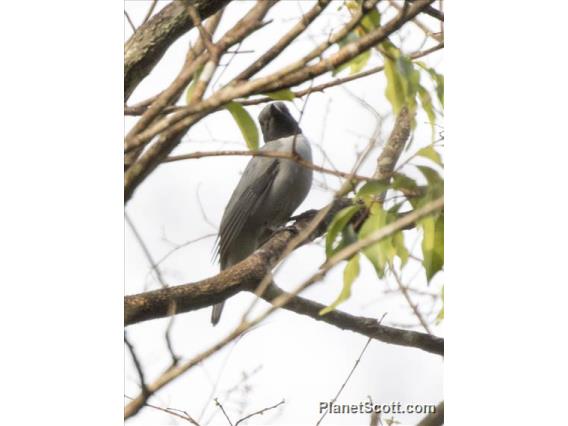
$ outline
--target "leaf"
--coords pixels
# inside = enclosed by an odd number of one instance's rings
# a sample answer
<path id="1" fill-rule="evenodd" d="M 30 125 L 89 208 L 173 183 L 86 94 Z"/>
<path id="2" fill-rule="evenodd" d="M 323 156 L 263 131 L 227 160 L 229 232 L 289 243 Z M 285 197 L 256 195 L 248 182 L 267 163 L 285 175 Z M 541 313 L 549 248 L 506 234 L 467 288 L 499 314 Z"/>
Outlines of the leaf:
<path id="1" fill-rule="evenodd" d="M 428 73 L 435 84 L 436 92 L 438 98 L 443 108 L 444 105 L 444 75 L 437 73 L 435 69 L 428 67 L 425 63 L 420 61 L 414 62 Z"/>
<path id="2" fill-rule="evenodd" d="M 334 76 L 338 74 L 344 70 L 350 67 L 350 75 L 360 72 L 364 68 L 368 62 L 371 56 L 371 51 L 372 50 L 368 49 L 350 60 L 340 65 L 332 71 L 332 75 Z"/>
<path id="3" fill-rule="evenodd" d="M 439 324 L 444 318 L 444 308 L 445 304 L 444 299 L 444 287 L 443 285 L 441 292 L 442 307 L 437 315 L 435 320 L 436 324 Z"/>
<path id="4" fill-rule="evenodd" d="M 349 62 L 351 71 L 350 72 L 351 75 L 355 74 L 361 71 L 366 65 L 371 57 L 371 49 L 368 49 L 351 60 Z"/>
<path id="5" fill-rule="evenodd" d="M 424 176 L 430 185 L 431 184 L 435 184 L 443 180 L 438 171 L 430 167 L 426 166 L 418 165 L 420 166 L 416 166 L 419 170 Z"/>
<path id="6" fill-rule="evenodd" d="M 379 11 L 375 8 L 365 15 L 361 21 L 361 26 L 366 33 L 367 33 L 379 27 L 380 27 L 381 16 Z"/>
<path id="7" fill-rule="evenodd" d="M 430 282 L 434 275 L 443 268 L 444 262 L 444 221 L 443 214 L 439 214 L 437 217 L 433 216 L 426 217 L 419 222 L 419 226 L 422 228 L 423 232 L 422 251 L 423 255 L 423 264 L 426 274 L 427 281 Z"/>
<path id="8" fill-rule="evenodd" d="M 339 211 L 334 217 L 328 228 L 326 236 L 326 255 L 328 259 L 330 257 L 337 251 L 338 247 L 334 248 L 334 244 L 339 234 L 346 226 L 354 215 L 356 213 L 359 211 L 359 205 L 352 205 L 354 206 L 349 206 Z"/>
<path id="9" fill-rule="evenodd" d="M 408 260 L 409 256 L 409 252 L 404 243 L 404 236 L 402 232 L 398 232 L 393 235 L 392 239 L 394 248 L 395 248 L 396 254 L 401 260 L 401 267 L 405 266 Z"/>
<path id="10" fill-rule="evenodd" d="M 392 105 L 394 114 L 397 115 L 405 104 L 405 97 L 403 85 L 400 76 L 397 71 L 395 61 L 385 57 L 384 62 L 384 71 L 387 82 L 385 93 L 385 95 L 391 104 Z"/>
<path id="11" fill-rule="evenodd" d="M 443 167 L 443 163 L 440 155 L 431 144 L 429 146 L 422 148 L 418 151 L 416 153 L 417 156 L 419 156 L 427 158 L 442 167 Z"/>
<path id="12" fill-rule="evenodd" d="M 419 85 L 418 90 L 419 97 L 422 107 L 426 113 L 430 123 L 432 131 L 432 141 L 434 141 L 436 132 L 435 133 L 436 115 L 433 106 L 431 97 L 427 90 L 423 86 Z"/>
<path id="13" fill-rule="evenodd" d="M 363 253 L 371 262 L 375 268 L 377 274 L 380 278 L 384 277 L 385 268 L 387 263 L 391 262 L 396 253 L 396 251 L 392 244 L 392 237 L 386 237 L 380 241 L 364 249 L 363 248 Z M 359 232 L 359 238 L 362 239 L 370 234 L 386 225 L 388 221 L 388 217 L 387 212 L 383 210 L 379 204 L 373 204 L 371 207 L 371 211 L 369 216 L 362 226 Z"/>
<path id="14" fill-rule="evenodd" d="M 333 303 L 324 309 L 320 310 L 319 315 L 324 315 L 330 312 L 335 309 L 338 305 L 348 300 L 351 295 L 351 288 L 353 283 L 358 276 L 360 272 L 359 258 L 359 254 L 355 254 L 348 262 L 344 270 L 343 277 L 343 286 L 341 291 L 339 295 Z"/>
<path id="15" fill-rule="evenodd" d="M 195 72 L 190 83 L 187 88 L 186 93 L 185 100 L 186 98 L 186 104 L 190 105 L 191 99 L 191 98 L 195 89 L 196 84 L 199 79 L 204 67 L 200 66 Z"/>
<path id="16" fill-rule="evenodd" d="M 226 105 L 226 109 L 230 112 L 233 118 L 236 122 L 244 138 L 248 148 L 251 150 L 257 150 L 259 145 L 259 137 L 256 125 L 254 121 L 244 107 L 239 103 L 232 101 Z"/>
<path id="17" fill-rule="evenodd" d="M 264 94 L 268 97 L 274 100 L 285 100 L 290 101 L 294 99 L 295 98 L 295 94 L 288 88 L 284 89 L 282 89 L 277 91 L 266 93 Z"/>
<path id="18" fill-rule="evenodd" d="M 380 181 L 376 180 L 366 182 L 359 190 L 356 195 L 364 201 L 368 207 L 372 201 L 383 193 L 388 189 L 389 185 L 384 181 Z"/>

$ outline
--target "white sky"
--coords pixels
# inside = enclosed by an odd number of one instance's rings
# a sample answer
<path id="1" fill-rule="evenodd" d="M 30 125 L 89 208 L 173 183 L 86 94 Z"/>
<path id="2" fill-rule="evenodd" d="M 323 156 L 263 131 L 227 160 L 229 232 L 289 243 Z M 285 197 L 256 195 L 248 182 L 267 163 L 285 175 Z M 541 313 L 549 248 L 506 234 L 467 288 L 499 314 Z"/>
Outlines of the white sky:
<path id="1" fill-rule="evenodd" d="M 213 426 L 228 424 L 210 399 L 212 384 L 220 377 L 214 396 L 218 397 L 234 421 L 247 414 L 285 399 L 283 407 L 252 419 L 246 424 L 303 425 L 317 422 L 319 402 L 331 400 L 354 364 L 367 338 L 281 309 L 258 328 L 163 389 L 150 401 L 156 405 L 186 410 L 197 419 L 206 403 L 202 425 L 214 414 Z M 220 221 L 224 207 L 248 160 L 244 157 L 221 157 L 184 161 L 162 165 L 137 190 L 126 209 L 155 259 L 159 259 L 174 246 L 217 231 L 204 218 L 197 201 L 198 191 L 205 214 L 215 227 Z M 384 95 L 384 76 L 380 73 L 346 84 L 349 93 L 340 87 L 310 95 L 300 127 L 313 144 L 314 161 L 319 164 L 323 162 L 322 148 L 338 170 L 349 171 L 358 153 L 364 148 L 375 127 L 375 119 L 355 98 L 360 97 L 386 117 L 382 134 L 387 136 L 393 122 L 387 116 L 391 108 Z M 372 341 L 337 403 L 357 403 L 367 401 L 369 395 L 377 404 L 391 402 L 437 404 L 442 398 L 442 358 L 422 351 Z M 369 262 L 361 260 L 362 272 L 354 285 L 351 299 L 338 308 L 352 314 L 379 317 L 388 312 L 383 324 L 408 325 L 422 332 L 403 297 L 382 292 L 397 287 L 392 278 L 379 282 Z M 210 308 L 177 316 L 173 331 L 174 348 L 178 354 L 188 358 L 208 347 L 234 327 L 252 299 L 251 294 L 243 293 L 228 300 L 219 325 L 214 328 L 209 324 Z M 286 1 L 275 6 L 268 15 L 274 22 L 247 39 L 240 49 L 254 49 L 255 53 L 237 55 L 222 77 L 222 84 L 266 49 L 314 3 L 306 1 Z M 210 116 L 192 128 L 174 154 L 205 150 L 246 148 L 240 133 L 228 112 L 221 111 Z M 172 285 L 196 281 L 217 274 L 219 266 L 210 262 L 214 240 L 212 236 L 179 250 L 160 265 L 166 281 Z M 136 347 L 149 382 L 170 363 L 163 336 L 167 320 L 155 320 L 128 327 L 129 337 Z M 178 40 L 148 78 L 143 81 L 130 99 L 130 105 L 153 95 L 167 86 L 181 67 L 190 33 Z M 294 252 L 276 275 L 275 281 L 284 289 L 293 289 L 325 260 L 320 240 Z M 337 12 L 340 2 L 335 2 L 310 28 L 307 36 L 301 37 L 266 69 L 273 70 L 301 55 L 345 20 L 345 15 Z M 145 257 L 130 230 L 126 228 L 125 292 L 131 294 L 158 287 Z M 341 289 L 343 267 L 337 267 L 304 295 L 323 304 L 333 301 Z M 315 173 L 312 190 L 298 211 L 323 207 L 330 199 L 332 192 L 322 188 L 322 183 L 337 189 L 338 178 Z M 420 264 L 411 261 L 402 274 L 404 282 L 437 294 L 443 283 L 443 274 L 438 274 L 427 289 Z M 133 425 L 175 424 L 183 421 L 153 409 L 146 408 L 128 422 Z M 229 4 L 217 33 L 217 38 L 254 3 L 242 1 Z M 413 144 L 405 156 L 430 143 L 430 129 L 424 114 L 420 114 Z M 246 396 L 233 394 L 231 399 L 224 399 L 224 392 L 236 384 L 244 372 L 250 372 L 260 367 L 250 380 L 251 391 Z M 415 51 L 423 42 L 423 33 L 410 23 L 402 31 L 406 52 Z M 340 425 L 369 424 L 369 415 L 330 415 L 323 424 Z M 136 25 L 145 15 L 149 1 L 126 1 L 125 7 Z M 125 393 L 131 396 L 138 394 L 137 376 L 127 356 Z M 431 299 L 414 297 L 431 320 L 441 305 L 431 306 Z M 361 174 L 372 174 L 379 150 L 375 149 L 360 170 Z M 441 53 L 437 52 L 424 59 L 442 72 Z M 422 415 L 400 415 L 395 418 L 405 424 L 415 424 Z M 305 100 L 296 99 L 292 112 L 297 118 Z M 255 120 L 263 105 L 246 107 Z M 406 232 L 407 243 L 415 242 L 416 232 Z M 368 67 L 380 64 L 380 59 L 375 52 Z M 316 80 L 316 84 L 328 80 L 331 76 L 327 74 Z M 435 335 L 443 335 L 441 327 L 433 327 Z M 435 22 L 423 17 L 424 22 L 435 28 Z M 136 120 L 128 118 L 126 124 L 127 130 Z M 404 172 L 419 177 L 409 166 Z M 127 39 L 131 33 L 127 23 L 124 33 Z M 420 256 L 419 239 L 414 253 Z M 263 309 L 268 305 L 261 300 L 258 305 Z M 430 39 L 424 48 L 435 45 Z M 245 403 L 242 413 L 238 405 Z"/>

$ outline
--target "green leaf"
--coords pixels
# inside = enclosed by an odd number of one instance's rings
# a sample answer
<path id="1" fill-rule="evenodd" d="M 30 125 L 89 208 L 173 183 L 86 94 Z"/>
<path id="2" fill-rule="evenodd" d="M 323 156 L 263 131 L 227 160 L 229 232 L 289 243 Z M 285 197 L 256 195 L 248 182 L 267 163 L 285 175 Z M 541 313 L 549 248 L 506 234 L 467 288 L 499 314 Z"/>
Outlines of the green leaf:
<path id="1" fill-rule="evenodd" d="M 438 98 L 443 108 L 444 105 L 444 76 L 438 73 L 432 68 L 427 66 L 424 62 L 416 61 L 415 63 L 423 69 L 428 73 L 435 84 L 436 92 Z"/>
<path id="2" fill-rule="evenodd" d="M 360 25 L 366 33 L 367 33 L 379 27 L 380 27 L 381 16 L 379 11 L 375 8 L 365 15 L 361 21 Z"/>
<path id="3" fill-rule="evenodd" d="M 349 206 L 339 211 L 334 217 L 328 228 L 326 236 L 326 254 L 327 258 L 331 257 L 338 249 L 338 246 L 334 247 L 337 237 L 339 234 L 346 226 L 354 215 L 356 213 L 359 211 L 359 205 L 352 205 L 354 206 Z"/>
<path id="4" fill-rule="evenodd" d="M 368 207 L 372 201 L 386 191 L 389 187 L 388 183 L 384 181 L 377 181 L 369 181 L 364 184 L 359 190 L 356 195 L 356 197 L 361 198 Z"/>
<path id="5" fill-rule="evenodd" d="M 392 237 L 388 237 L 362 250 L 363 254 L 371 261 L 379 278 L 384 277 L 385 268 L 388 263 L 391 262 L 396 254 L 396 251 L 392 244 Z M 373 204 L 370 209 L 370 214 L 366 221 L 363 224 L 359 232 L 359 237 L 361 240 L 373 232 L 385 226 L 388 222 L 389 216 L 385 210 L 378 204 Z"/>
<path id="6" fill-rule="evenodd" d="M 419 85 L 418 90 L 419 97 L 422 107 L 426 113 L 431 126 L 432 132 L 432 141 L 434 141 L 436 132 L 435 133 L 436 115 L 433 106 L 431 97 L 427 90 L 423 86 Z"/>
<path id="7" fill-rule="evenodd" d="M 236 122 L 244 138 L 248 148 L 251 150 L 257 150 L 259 145 L 259 137 L 256 125 L 254 121 L 244 107 L 238 103 L 233 101 L 226 105 L 226 109 L 230 112 L 233 118 Z"/>
<path id="8" fill-rule="evenodd" d="M 416 155 L 419 156 L 427 158 L 435 163 L 440 166 L 443 167 L 443 163 L 440 155 L 431 144 L 429 146 L 422 148 L 418 151 L 417 151 Z"/>
<path id="9" fill-rule="evenodd" d="M 268 97 L 269 97 L 274 100 L 281 100 L 290 101 L 294 99 L 295 97 L 294 93 L 288 88 L 284 89 L 282 89 L 277 91 L 266 93 L 264 94 Z"/>
<path id="10" fill-rule="evenodd" d="M 196 84 L 202 72 L 204 67 L 200 66 L 195 72 L 190 83 L 187 88 L 186 93 L 185 100 L 186 98 L 186 104 L 190 104 L 191 98 L 195 89 Z"/>
<path id="11" fill-rule="evenodd" d="M 435 320 L 436 324 L 439 324 L 444 318 L 444 304 L 445 306 L 444 297 L 444 287 L 443 285 L 441 292 L 442 307 L 437 315 Z"/>
<path id="12" fill-rule="evenodd" d="M 348 262 L 344 270 L 343 277 L 343 286 L 341 291 L 339 295 L 333 303 L 319 312 L 319 315 L 324 315 L 330 312 L 335 309 L 338 305 L 349 299 L 351 295 L 351 288 L 353 283 L 358 276 L 360 272 L 359 258 L 359 254 L 355 254 Z"/>
<path id="13" fill-rule="evenodd" d="M 334 76 L 338 74 L 344 70 L 350 67 L 350 73 L 351 75 L 359 72 L 365 67 L 369 60 L 371 56 L 371 49 L 365 51 L 348 61 L 340 65 L 332 71 L 332 75 Z"/>
<path id="14" fill-rule="evenodd" d="M 395 172 L 392 178 L 392 188 L 398 190 L 404 190 L 412 192 L 416 192 L 419 190 L 419 186 L 415 180 L 401 173 Z"/>
<path id="15" fill-rule="evenodd" d="M 394 114 L 397 115 L 405 104 L 405 95 L 402 80 L 399 74 L 398 74 L 395 61 L 385 57 L 384 62 L 384 71 L 387 81 L 385 95 L 391 104 L 392 105 Z"/>
<path id="16" fill-rule="evenodd" d="M 419 222 L 419 226 L 422 228 L 423 232 L 422 251 L 423 255 L 423 264 L 426 274 L 427 281 L 430 282 L 434 275 L 443 268 L 444 262 L 444 221 L 443 214 L 439 214 L 438 216 L 430 216 L 423 219 Z"/>
<path id="17" fill-rule="evenodd" d="M 371 51 L 372 50 L 368 49 L 354 58 L 350 61 L 347 63 L 350 63 L 350 70 L 351 68 L 350 74 L 352 75 L 362 71 L 368 62 L 371 57 Z"/>
<path id="18" fill-rule="evenodd" d="M 409 256 L 409 252 L 404 243 L 404 236 L 402 232 L 398 232 L 394 234 L 392 239 L 394 248 L 395 248 L 396 254 L 401 260 L 401 267 L 405 266 L 408 260 Z"/>

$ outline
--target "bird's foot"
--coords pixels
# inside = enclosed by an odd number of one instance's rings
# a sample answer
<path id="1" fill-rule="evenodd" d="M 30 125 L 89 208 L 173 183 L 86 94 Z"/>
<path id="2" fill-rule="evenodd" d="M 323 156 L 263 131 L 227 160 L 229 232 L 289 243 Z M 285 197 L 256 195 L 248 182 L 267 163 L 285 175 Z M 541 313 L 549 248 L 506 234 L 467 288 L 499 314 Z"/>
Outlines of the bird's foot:
<path id="1" fill-rule="evenodd" d="M 275 226 L 269 226 L 268 229 L 270 231 L 271 235 L 273 235 L 279 232 L 286 231 L 290 232 L 294 234 L 298 234 L 298 232 L 297 228 L 293 225 L 288 225 L 288 226 L 284 224 L 285 225 Z"/>

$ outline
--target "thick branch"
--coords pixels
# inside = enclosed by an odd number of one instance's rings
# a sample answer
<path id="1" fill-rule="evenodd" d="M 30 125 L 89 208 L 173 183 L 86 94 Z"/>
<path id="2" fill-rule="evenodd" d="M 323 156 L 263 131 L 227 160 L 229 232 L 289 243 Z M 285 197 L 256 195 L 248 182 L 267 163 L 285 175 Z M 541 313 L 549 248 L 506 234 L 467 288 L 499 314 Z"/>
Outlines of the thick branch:
<path id="1" fill-rule="evenodd" d="M 165 317 L 171 314 L 170 308 L 172 301 L 176 302 L 176 313 L 188 312 L 218 303 L 243 290 L 253 291 L 262 279 L 272 268 L 286 248 L 289 242 L 299 233 L 308 227 L 313 216 L 312 214 L 305 214 L 296 221 L 294 225 L 276 234 L 260 249 L 246 259 L 213 277 L 197 282 L 143 293 L 125 297 L 125 326 L 147 320 Z M 339 199 L 334 205 L 323 222 L 311 237 L 310 241 L 324 233 L 329 223 L 337 211 L 352 203 L 347 199 Z"/>
<path id="2" fill-rule="evenodd" d="M 124 69 L 124 99 L 127 100 L 138 85 L 152 70 L 170 46 L 182 35 L 193 28 L 193 21 L 189 15 L 187 5 L 192 4 L 197 10 L 203 20 L 227 5 L 230 0 L 185 0 L 183 1 L 173 1 L 149 20 L 140 26 L 137 30 L 125 44 Z"/>
<path id="3" fill-rule="evenodd" d="M 335 326 L 344 330 L 350 330 L 385 343 L 418 348 L 434 354 L 443 355 L 444 351 L 444 339 L 424 333 L 406 330 L 380 325 L 375 318 L 358 317 L 338 310 L 334 310 L 322 316 L 318 313 L 327 306 L 298 296 L 293 296 L 290 300 L 283 308 Z M 288 294 L 276 286 L 272 284 L 261 297 L 270 302 L 276 298 Z"/>
<path id="4" fill-rule="evenodd" d="M 384 180 L 390 179 L 395 166 L 410 135 L 411 125 L 411 116 L 407 107 L 403 107 L 397 116 L 394 127 L 385 146 L 377 160 L 377 167 L 374 176 L 375 179 Z"/>
<path id="5" fill-rule="evenodd" d="M 170 306 L 175 301 L 178 313 L 197 309 L 219 302 L 241 290 L 255 291 L 257 285 L 278 261 L 291 240 L 311 224 L 311 215 L 305 215 L 294 224 L 293 230 L 289 228 L 276 234 L 260 249 L 243 261 L 211 278 L 198 282 L 125 297 L 125 325 L 171 315 Z M 443 355 L 443 339 L 422 333 L 382 326 L 373 319 L 356 317 L 346 313 L 335 311 L 323 316 L 318 315 L 323 305 L 284 292 L 276 286 L 271 286 L 260 296 L 277 305 L 283 298 L 287 300 L 281 307 L 345 329 L 354 331 L 387 343 L 419 348 L 432 353 Z M 414 212 L 398 220 L 398 224 L 393 223 L 373 233 L 366 238 L 348 246 L 329 259 L 323 267 L 325 271 L 345 258 L 401 228 L 408 222 L 413 222 L 443 207 L 443 200 L 432 202 L 429 207 L 425 206 L 421 212 Z M 336 202 L 324 221 L 308 240 L 313 239 L 325 231 L 327 224 L 338 210 L 348 204 L 348 200 L 343 199 Z M 320 272 L 315 277 L 324 274 Z"/>
<path id="6" fill-rule="evenodd" d="M 188 119 L 189 125 L 182 129 L 169 129 L 162 134 L 159 140 L 155 143 L 143 154 L 141 158 L 129 167 L 125 174 L 124 180 L 125 192 L 125 203 L 129 200 L 136 187 L 150 174 L 181 140 L 189 128 L 208 114 L 211 110 L 198 113 Z M 246 37 L 261 26 L 262 20 L 270 8 L 275 4 L 276 0 L 263 0 L 257 2 L 249 11 L 234 27 L 227 31 L 215 46 L 219 54 L 240 41 Z M 126 138 L 125 144 L 128 150 L 140 148 L 144 144 L 137 144 L 135 135 L 131 135 Z M 200 60 L 209 60 L 209 53 L 207 52 L 200 56 Z"/>

